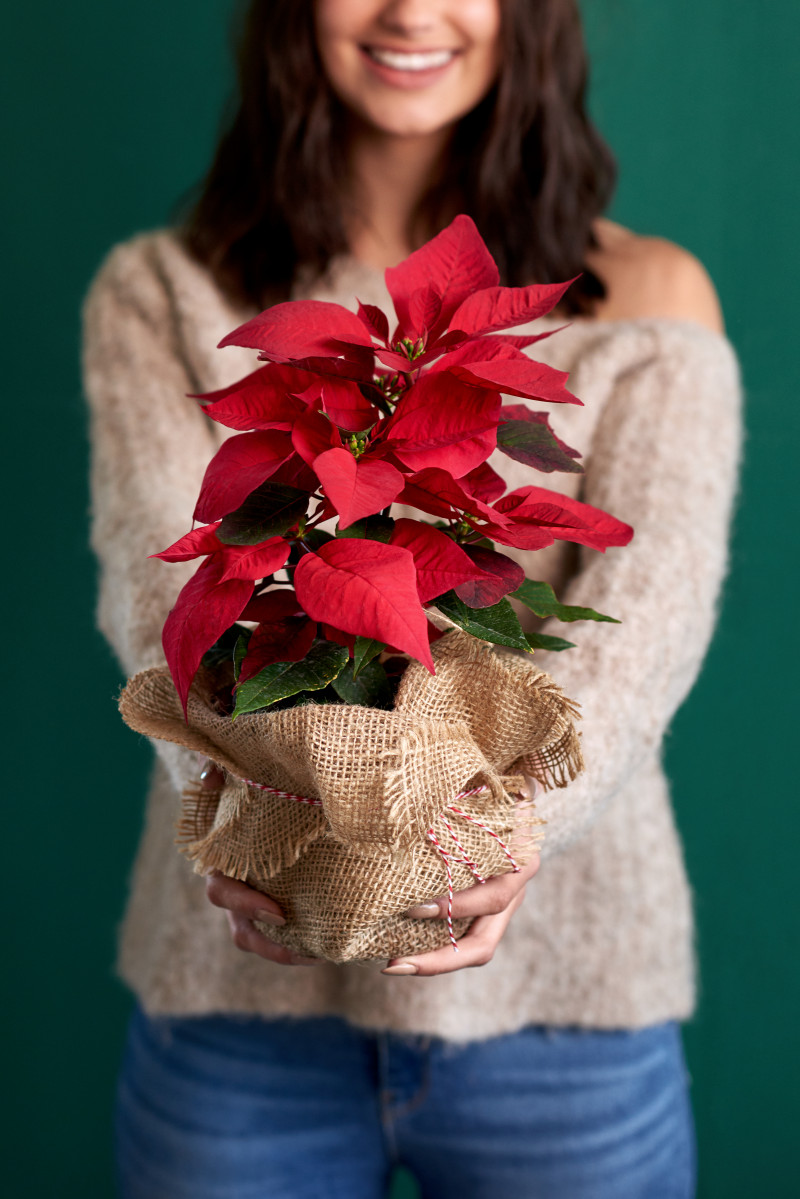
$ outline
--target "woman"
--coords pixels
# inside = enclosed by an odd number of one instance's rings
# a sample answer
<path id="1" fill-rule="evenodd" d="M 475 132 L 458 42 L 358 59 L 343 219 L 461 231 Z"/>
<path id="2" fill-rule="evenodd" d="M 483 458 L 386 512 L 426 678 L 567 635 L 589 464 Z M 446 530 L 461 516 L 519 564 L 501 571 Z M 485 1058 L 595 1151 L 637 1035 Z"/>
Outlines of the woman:
<path id="1" fill-rule="evenodd" d="M 586 774 L 565 789 L 536 799 L 548 826 L 542 862 L 458 894 L 453 914 L 478 917 L 459 946 L 397 960 L 381 973 L 300 958 L 258 933 L 251 921 L 284 922 L 276 902 L 234 880 L 193 876 L 171 844 L 180 790 L 200 769 L 192 755 L 162 743 L 122 938 L 120 974 L 138 995 L 120 1087 L 118 1135 L 122 1196 L 378 1197 L 397 1161 L 413 1169 L 426 1196 L 483 1199 L 506 1194 L 625 1199 L 693 1194 L 693 1136 L 677 1023 L 693 1005 L 691 911 L 659 753 L 662 735 L 697 674 L 713 628 L 738 453 L 738 373 L 712 286 L 697 260 L 667 241 L 639 236 L 602 218 L 614 176 L 610 157 L 584 112 L 585 67 L 575 0 L 255 0 L 245 23 L 240 63 L 241 102 L 193 210 L 179 229 L 139 236 L 111 252 L 86 303 L 86 386 L 92 409 L 94 544 L 101 562 L 100 621 L 128 673 L 161 661 L 160 630 L 182 580 L 146 555 L 182 534 L 218 433 L 186 394 L 218 388 L 253 368 L 249 351 L 213 349 L 222 336 L 257 310 L 290 294 L 387 303 L 381 274 L 463 210 L 475 218 L 509 285 L 579 276 L 550 324 L 573 323 L 536 348 L 536 356 L 567 370 L 586 407 L 557 414 L 557 432 L 585 453 L 586 474 L 557 476 L 549 484 L 607 509 L 637 528 L 631 547 L 575 556 L 562 544 L 527 558 L 528 573 L 552 582 L 563 602 L 594 605 L 623 619 L 622 626 L 581 626 L 578 649 L 540 661 L 582 705 Z M 420 919 L 443 919 L 441 902 L 412 911 Z"/>

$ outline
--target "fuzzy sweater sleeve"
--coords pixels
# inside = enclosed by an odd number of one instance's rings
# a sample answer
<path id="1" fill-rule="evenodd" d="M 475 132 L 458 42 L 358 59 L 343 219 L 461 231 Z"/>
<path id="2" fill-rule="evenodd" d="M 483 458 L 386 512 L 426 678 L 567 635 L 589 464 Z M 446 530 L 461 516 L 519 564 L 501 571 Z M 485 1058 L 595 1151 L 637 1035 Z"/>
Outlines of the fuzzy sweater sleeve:
<path id="1" fill-rule="evenodd" d="M 620 371 L 599 423 L 587 463 L 583 499 L 634 525 L 635 535 L 629 546 L 600 552 L 583 549 L 580 568 L 559 597 L 563 603 L 590 606 L 621 619 L 620 625 L 547 621 L 542 632 L 570 637 L 578 647 L 561 653 L 537 654 L 537 661 L 582 707 L 581 732 L 586 771 L 565 789 L 546 792 L 537 803 L 547 823 L 543 857 L 558 852 L 585 834 L 606 806 L 643 763 L 657 752 L 672 717 L 693 686 L 712 636 L 719 594 L 726 569 L 728 529 L 736 485 L 741 435 L 739 368 L 729 341 L 697 324 L 666 319 L 631 323 L 621 336 L 638 339 L 633 364 Z M 591 354 L 583 367 L 592 371 Z"/>
<path id="2" fill-rule="evenodd" d="M 99 563 L 98 623 L 127 675 L 164 662 L 161 640 L 162 625 L 180 589 L 197 564 L 167 564 L 147 557 L 170 544 L 190 528 L 193 509 L 205 466 L 216 449 L 207 418 L 187 393 L 198 389 L 184 362 L 167 284 L 160 273 L 157 253 L 146 236 L 116 247 L 101 266 L 86 297 L 83 312 L 83 353 L 84 387 L 90 413 L 91 543 Z M 195 754 L 159 741 L 153 743 L 179 790 L 197 770 Z"/>

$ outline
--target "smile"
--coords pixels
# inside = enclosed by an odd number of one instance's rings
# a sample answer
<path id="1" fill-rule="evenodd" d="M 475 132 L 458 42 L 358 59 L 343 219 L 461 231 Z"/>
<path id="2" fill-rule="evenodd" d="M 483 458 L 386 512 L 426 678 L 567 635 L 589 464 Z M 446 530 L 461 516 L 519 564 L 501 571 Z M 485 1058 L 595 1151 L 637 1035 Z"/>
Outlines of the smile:
<path id="1" fill-rule="evenodd" d="M 436 69 L 445 66 L 456 57 L 456 51 L 450 50 L 444 50 L 404 52 L 377 48 L 368 46 L 363 48 L 371 59 L 380 65 L 395 70 L 413 72 L 421 72 Z"/>

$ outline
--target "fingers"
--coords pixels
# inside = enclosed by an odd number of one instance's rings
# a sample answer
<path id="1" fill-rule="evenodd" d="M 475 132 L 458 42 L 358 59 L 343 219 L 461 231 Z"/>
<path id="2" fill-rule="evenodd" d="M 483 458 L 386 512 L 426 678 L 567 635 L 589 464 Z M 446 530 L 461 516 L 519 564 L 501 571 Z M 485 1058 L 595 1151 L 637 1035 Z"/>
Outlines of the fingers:
<path id="1" fill-rule="evenodd" d="M 214 871 L 206 877 L 206 894 L 211 903 L 216 906 L 240 913 L 250 920 L 257 919 L 261 922 L 269 924 L 280 925 L 285 923 L 285 917 L 280 907 L 274 900 L 242 882 L 228 877 L 218 871 Z"/>
<path id="2" fill-rule="evenodd" d="M 214 871 L 206 877 L 206 894 L 211 903 L 225 910 L 234 943 L 241 950 L 254 953 L 277 964 L 290 965 L 306 965 L 319 964 L 320 959 L 303 956 L 273 942 L 253 925 L 255 920 L 262 924 L 282 925 L 287 922 L 278 904 L 269 897 L 241 882 Z"/>
<path id="3" fill-rule="evenodd" d="M 522 903 L 525 889 L 520 889 L 505 910 L 498 914 L 478 917 L 464 936 L 458 942 L 458 953 L 450 943 L 436 950 L 417 955 L 406 955 L 392 960 L 382 972 L 391 975 L 416 975 L 424 977 L 453 972 L 464 968 L 486 965 L 492 958 L 499 943 L 507 928 L 513 914 Z"/>
<path id="4" fill-rule="evenodd" d="M 242 951 L 254 953 L 273 963 L 290 966 L 307 966 L 320 964 L 320 959 L 300 955 L 283 946 L 277 945 L 255 928 L 252 921 L 239 912 L 230 910 L 226 912 L 234 945 Z"/>
<path id="5" fill-rule="evenodd" d="M 490 878 L 484 883 L 476 883 L 468 889 L 453 894 L 452 918 L 501 914 L 506 910 L 526 884 L 536 874 L 541 860 L 537 854 L 517 873 L 508 873 Z M 408 916 L 421 919 L 446 919 L 448 903 L 447 895 L 437 899 L 418 905 L 407 912 Z"/>

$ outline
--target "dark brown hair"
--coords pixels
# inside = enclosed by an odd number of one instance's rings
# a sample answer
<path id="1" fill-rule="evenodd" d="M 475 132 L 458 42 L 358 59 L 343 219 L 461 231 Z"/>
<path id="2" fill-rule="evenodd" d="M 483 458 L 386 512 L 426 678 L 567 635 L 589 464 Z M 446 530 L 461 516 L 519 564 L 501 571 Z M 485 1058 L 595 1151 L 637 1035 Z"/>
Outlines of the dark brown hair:
<path id="1" fill-rule="evenodd" d="M 600 280 L 585 266 L 586 251 L 596 245 L 591 225 L 608 204 L 615 182 L 615 160 L 586 114 L 587 67 L 577 0 L 503 0 L 502 73 L 489 95 L 457 125 L 440 183 L 422 200 L 419 217 L 428 237 L 439 230 L 457 211 L 468 212 L 476 222 L 508 285 L 560 281 L 584 272 L 564 298 L 569 312 L 588 312 L 594 297 L 606 294 Z M 340 205 L 344 111 L 327 83 L 316 48 L 312 0 L 250 0 L 238 37 L 238 102 L 220 140 L 212 166 L 180 228 L 184 242 L 195 258 L 208 266 L 223 289 L 236 301 L 261 307 L 285 296 L 300 265 L 322 273 L 333 256 L 347 250 Z"/>

